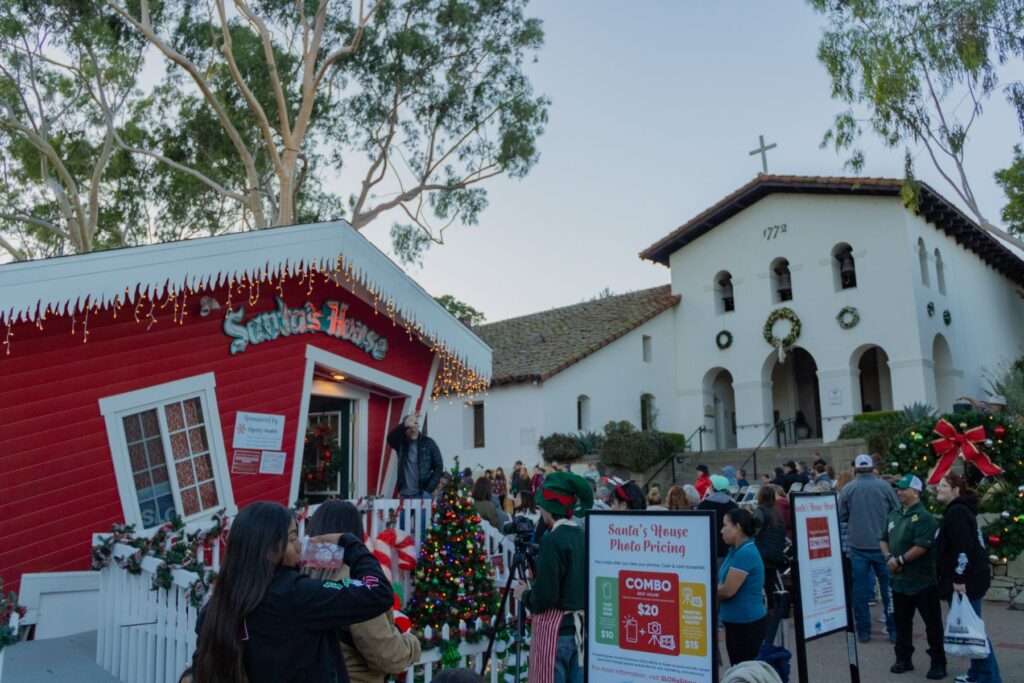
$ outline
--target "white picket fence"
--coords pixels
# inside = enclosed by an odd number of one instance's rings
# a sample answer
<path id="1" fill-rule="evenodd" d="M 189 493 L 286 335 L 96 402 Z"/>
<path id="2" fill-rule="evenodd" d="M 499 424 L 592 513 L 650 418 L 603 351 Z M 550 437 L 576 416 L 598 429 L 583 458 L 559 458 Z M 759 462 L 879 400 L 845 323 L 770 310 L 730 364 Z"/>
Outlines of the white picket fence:
<path id="1" fill-rule="evenodd" d="M 150 556 L 142 560 L 140 574 L 132 574 L 119 567 L 117 559 L 134 553 L 135 549 L 122 543 L 114 546 L 112 561 L 101 571 L 97 647 L 97 663 L 122 681 L 145 683 L 175 683 L 190 660 L 196 644 L 195 625 L 198 611 L 188 601 L 188 588 L 197 576 L 193 573 L 177 569 L 172 572 L 173 586 L 169 589 L 152 590 L 152 580 L 161 561 Z M 512 539 L 503 539 L 501 532 L 482 522 L 488 557 L 503 557 L 495 573 L 495 586 L 504 589 L 513 551 Z M 425 511 L 428 528 L 431 502 L 406 500 L 398 513 L 400 522 L 415 540 L 417 553 L 425 530 L 421 522 L 420 511 Z M 376 500 L 364 520 L 369 537 L 373 538 L 384 528 L 391 510 L 398 509 L 399 500 Z M 431 681 L 435 669 L 440 666 L 440 647 L 425 652 L 418 663 L 407 671 L 427 682 Z M 458 649 L 479 670 L 487 643 L 485 639 L 477 643 L 462 643 Z M 219 565 L 219 546 L 215 545 L 207 563 L 216 570 Z M 411 595 L 409 572 L 398 578 L 406 589 L 405 596 Z M 498 682 L 500 665 L 490 665 L 491 683 Z M 509 617 L 514 614 L 514 606 L 510 599 L 506 608 Z M 445 641 L 450 637 L 446 626 L 441 636 Z M 98 543 L 105 534 L 94 534 L 94 543 Z"/>

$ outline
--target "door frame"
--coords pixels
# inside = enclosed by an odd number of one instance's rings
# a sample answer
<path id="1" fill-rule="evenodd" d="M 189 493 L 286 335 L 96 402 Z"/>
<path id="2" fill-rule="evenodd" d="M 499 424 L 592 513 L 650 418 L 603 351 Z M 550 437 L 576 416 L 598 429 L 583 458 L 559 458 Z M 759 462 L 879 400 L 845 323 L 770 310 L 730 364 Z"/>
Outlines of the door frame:
<path id="1" fill-rule="evenodd" d="M 403 414 L 408 413 L 409 409 L 422 395 L 423 387 L 393 376 L 369 366 L 325 350 L 308 343 L 305 350 L 306 362 L 293 458 L 293 467 L 289 498 L 289 503 L 297 499 L 301 480 L 302 456 L 309 410 L 309 397 L 314 394 L 354 399 L 358 413 L 355 436 L 358 452 L 351 455 L 355 470 L 354 482 L 357 497 L 367 495 L 369 490 L 368 474 L 369 406 L 370 389 L 351 385 L 322 381 L 314 379 L 315 366 L 321 365 L 370 385 L 375 385 L 404 398 Z"/>

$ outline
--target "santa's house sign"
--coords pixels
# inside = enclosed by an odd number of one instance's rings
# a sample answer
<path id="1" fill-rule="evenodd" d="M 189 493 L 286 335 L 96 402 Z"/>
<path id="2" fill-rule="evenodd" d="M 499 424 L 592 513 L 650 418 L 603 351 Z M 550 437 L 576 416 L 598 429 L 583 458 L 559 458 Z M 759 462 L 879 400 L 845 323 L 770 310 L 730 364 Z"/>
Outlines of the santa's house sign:
<path id="1" fill-rule="evenodd" d="M 386 356 L 388 345 L 387 339 L 373 331 L 365 324 L 346 315 L 348 304 L 336 301 L 327 301 L 318 309 L 308 300 L 302 308 L 289 308 L 280 297 L 276 297 L 277 310 L 252 316 L 248 321 L 244 321 L 245 309 L 241 307 L 227 312 L 223 324 L 224 333 L 232 338 L 229 349 L 232 355 L 243 352 L 250 344 L 254 345 L 292 335 L 320 333 L 348 341 L 370 355 L 374 360 L 381 361 Z"/>

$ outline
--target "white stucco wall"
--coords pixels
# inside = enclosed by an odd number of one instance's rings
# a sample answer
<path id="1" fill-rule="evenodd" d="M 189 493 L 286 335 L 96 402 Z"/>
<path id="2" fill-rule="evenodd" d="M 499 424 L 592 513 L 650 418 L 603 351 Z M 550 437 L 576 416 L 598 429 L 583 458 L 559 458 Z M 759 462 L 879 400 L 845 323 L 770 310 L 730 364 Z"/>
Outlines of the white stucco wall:
<path id="1" fill-rule="evenodd" d="M 439 445 L 447 468 L 452 465 L 454 456 L 458 455 L 460 467 L 470 467 L 474 470 L 502 466 L 508 476 L 510 466 L 517 460 L 532 464 L 538 461 L 536 442 L 541 434 L 542 412 L 542 388 L 528 383 L 494 388 L 486 394 L 448 401 L 438 401 L 430 408 L 428 433 Z M 473 447 L 473 411 L 468 405 L 478 402 L 484 402 L 485 444 L 483 448 Z"/>
<path id="2" fill-rule="evenodd" d="M 650 392 L 655 398 L 658 429 L 675 432 L 682 421 L 675 398 L 674 371 L 675 360 L 673 310 L 668 310 L 539 385 L 523 384 L 493 387 L 486 395 L 436 404 L 430 412 L 429 433 L 438 443 L 448 463 L 451 455 L 460 454 L 460 463 L 476 469 L 478 463 L 484 468 L 502 466 L 507 470 L 517 459 L 533 465 L 541 460 L 536 444 L 540 437 L 556 432 L 576 433 L 577 429 L 577 400 L 581 395 L 589 398 L 589 422 L 583 429 L 598 431 L 610 420 L 628 420 L 640 427 L 640 395 Z M 465 404 L 484 401 L 485 447 L 472 448 L 472 411 Z M 651 363 L 643 361 L 643 338 L 647 334 L 651 339 Z"/>
<path id="3" fill-rule="evenodd" d="M 907 245 L 914 250 L 915 257 L 912 262 L 914 274 L 919 353 L 931 369 L 936 335 L 942 335 L 948 344 L 952 362 L 951 373 L 940 363 L 933 371 L 938 382 L 947 381 L 953 397 L 966 395 L 983 399 L 990 388 L 986 377 L 1024 353 L 1024 301 L 1015 293 L 1017 288 L 973 253 L 956 244 L 955 240 L 922 219 L 906 211 Z M 917 254 L 917 240 L 924 240 L 930 286 L 922 285 Z M 942 410 L 951 410 L 951 405 L 939 401 L 934 381 L 928 381 L 923 399 Z M 937 283 L 935 249 L 940 252 L 945 278 L 945 294 L 940 293 Z M 931 318 L 927 314 L 927 302 L 935 302 L 935 314 Z M 952 322 L 947 326 L 942 319 L 944 310 L 950 310 Z"/>
<path id="4" fill-rule="evenodd" d="M 716 419 L 706 414 L 713 397 L 712 383 L 721 368 L 732 374 L 739 447 L 757 445 L 773 423 L 773 408 L 784 418 L 793 416 L 793 397 L 774 406 L 771 383 L 776 354 L 762 338 L 762 328 L 770 311 L 783 305 L 794 309 L 803 327 L 797 346 L 809 352 L 816 362 L 824 440 L 834 439 L 840 427 L 860 410 L 859 357 L 874 344 L 882 348 L 888 358 L 893 406 L 898 408 L 918 400 L 937 404 L 931 345 L 940 331 L 950 344 L 955 372 L 948 374 L 960 393 L 981 396 L 981 368 L 1016 356 L 1024 335 L 1024 303 L 1014 295 L 1012 284 L 930 224 L 904 209 L 897 198 L 851 197 L 778 194 L 768 196 L 670 256 L 673 292 L 684 297 L 676 312 L 677 372 L 683 431 L 688 432 L 701 423 L 714 430 Z M 852 246 L 857 272 L 857 288 L 837 291 L 834 285 L 832 249 L 842 241 Z M 792 275 L 793 301 L 773 304 L 769 266 L 776 257 L 788 258 Z M 732 273 L 735 303 L 734 312 L 717 312 L 714 278 L 722 270 Z M 929 253 L 930 288 L 920 282 L 916 244 L 922 236 Z M 858 308 L 861 319 L 855 329 L 842 330 L 834 318 L 844 305 Z M 938 246 L 945 262 L 946 296 L 938 295 L 933 250 Z M 729 330 L 735 338 L 731 348 L 719 351 L 714 340 L 719 330 Z M 786 232 L 765 240 L 764 228 L 785 223 Z M 935 300 L 937 314 L 929 320 L 925 311 L 928 300 Z M 954 323 L 945 327 L 941 312 L 949 307 Z M 777 323 L 776 332 L 784 334 L 789 324 Z M 792 393 L 776 389 L 777 398 Z"/>

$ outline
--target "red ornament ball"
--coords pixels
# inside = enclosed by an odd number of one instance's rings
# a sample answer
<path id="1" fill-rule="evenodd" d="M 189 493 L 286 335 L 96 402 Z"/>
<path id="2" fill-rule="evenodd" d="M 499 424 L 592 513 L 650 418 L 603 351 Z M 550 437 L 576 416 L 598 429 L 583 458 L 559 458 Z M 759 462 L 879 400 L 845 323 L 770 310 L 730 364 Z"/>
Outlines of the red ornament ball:
<path id="1" fill-rule="evenodd" d="M 990 546 L 995 547 L 999 547 L 1001 544 L 1003 539 L 999 535 L 993 534 L 988 537 L 988 542 Z"/>
<path id="2" fill-rule="evenodd" d="M 994 428 L 994 432 L 997 437 L 1001 438 L 1005 436 L 1006 430 L 1005 426 L 999 425 Z"/>

